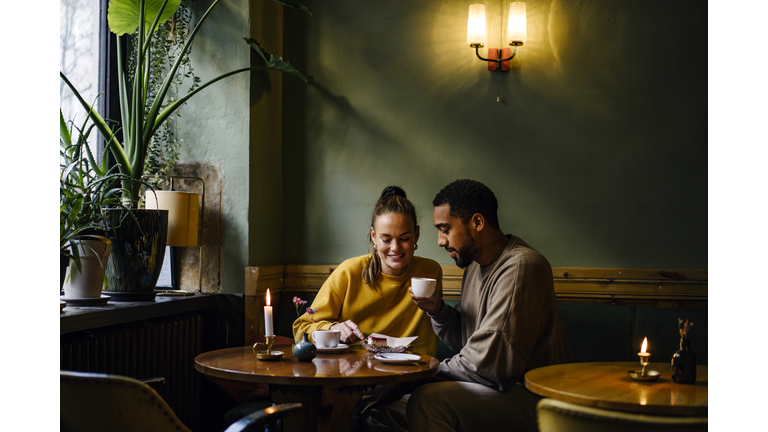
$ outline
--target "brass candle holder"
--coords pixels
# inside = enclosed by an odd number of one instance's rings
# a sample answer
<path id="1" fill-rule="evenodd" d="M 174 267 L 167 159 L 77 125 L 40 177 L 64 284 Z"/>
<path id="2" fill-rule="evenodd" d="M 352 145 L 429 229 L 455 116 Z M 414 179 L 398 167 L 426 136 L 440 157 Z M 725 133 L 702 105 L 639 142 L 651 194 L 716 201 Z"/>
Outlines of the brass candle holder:
<path id="1" fill-rule="evenodd" d="M 649 362 L 648 360 L 652 353 L 642 352 L 638 353 L 638 355 L 640 360 L 641 370 L 628 371 L 630 377 L 635 380 L 640 381 L 652 381 L 658 379 L 660 375 L 659 371 L 647 370 Z"/>
<path id="2" fill-rule="evenodd" d="M 284 352 L 280 351 L 273 351 L 272 348 L 274 341 L 274 336 L 265 336 L 266 343 L 257 342 L 253 346 L 253 351 L 258 360 L 278 360 L 282 358 Z M 264 345 L 268 348 L 264 351 L 256 351 L 257 346 Z"/>

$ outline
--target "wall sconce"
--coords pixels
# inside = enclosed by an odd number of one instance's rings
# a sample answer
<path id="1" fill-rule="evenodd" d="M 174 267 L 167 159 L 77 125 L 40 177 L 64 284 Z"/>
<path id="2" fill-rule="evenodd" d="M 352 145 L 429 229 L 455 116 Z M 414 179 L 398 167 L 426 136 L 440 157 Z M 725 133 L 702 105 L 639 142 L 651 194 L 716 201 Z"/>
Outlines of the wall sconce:
<path id="1" fill-rule="evenodd" d="M 175 247 L 199 247 L 199 291 L 202 287 L 203 249 L 202 232 L 198 243 L 198 228 L 202 223 L 202 216 L 204 212 L 205 185 L 203 180 L 197 177 L 177 176 L 166 176 L 170 181 L 170 191 L 147 191 L 145 208 L 169 210 L 169 221 L 167 239 L 167 245 L 171 247 L 171 273 L 173 290 L 179 290 L 179 271 L 175 264 Z M 196 180 L 202 183 L 202 194 L 177 191 L 173 190 L 173 179 L 181 179 Z M 203 202 L 202 208 L 198 203 Z M 203 199 L 199 200 L 202 195 Z"/>
<path id="2" fill-rule="evenodd" d="M 469 46 L 475 48 L 477 57 L 482 60 L 488 62 L 488 70 L 507 71 L 510 69 L 509 61 L 514 58 L 517 52 L 517 47 L 523 45 L 527 37 L 526 4 L 521 2 L 514 2 L 510 4 L 507 31 L 507 40 L 510 46 L 514 46 L 514 53 L 510 54 L 510 48 L 505 48 L 501 49 L 491 48 L 488 49 L 488 56 L 493 58 L 488 59 L 481 57 L 478 50 L 485 45 L 487 39 L 486 34 L 486 25 L 485 6 L 481 4 L 474 4 L 469 6 L 469 11 L 467 35 L 467 42 Z M 508 56 L 508 58 L 502 58 Z"/>

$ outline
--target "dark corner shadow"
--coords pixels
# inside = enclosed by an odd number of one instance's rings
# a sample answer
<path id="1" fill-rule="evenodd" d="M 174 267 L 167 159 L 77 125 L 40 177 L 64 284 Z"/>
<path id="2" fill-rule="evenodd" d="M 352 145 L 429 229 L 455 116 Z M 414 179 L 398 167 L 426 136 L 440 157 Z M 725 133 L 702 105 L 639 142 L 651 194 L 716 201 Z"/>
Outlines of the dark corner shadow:
<path id="1" fill-rule="evenodd" d="M 352 117 L 361 123 L 363 121 L 351 105 L 346 97 L 333 94 L 320 83 L 316 81 L 310 86 L 317 91 L 325 101 L 333 105 L 343 115 Z"/>
<path id="2" fill-rule="evenodd" d="M 250 100 L 251 98 L 250 104 L 254 105 L 261 101 L 265 93 L 271 92 L 272 86 L 268 71 L 264 70 L 250 71 Z M 250 63 L 252 67 L 266 66 L 266 63 L 262 57 L 258 55 L 258 53 L 252 49 L 250 49 Z"/>

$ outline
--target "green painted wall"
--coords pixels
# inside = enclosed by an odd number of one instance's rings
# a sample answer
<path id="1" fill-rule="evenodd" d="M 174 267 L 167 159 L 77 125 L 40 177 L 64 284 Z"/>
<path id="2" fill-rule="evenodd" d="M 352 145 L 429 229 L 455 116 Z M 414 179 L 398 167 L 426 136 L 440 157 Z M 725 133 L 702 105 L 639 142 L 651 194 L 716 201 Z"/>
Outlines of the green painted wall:
<path id="1" fill-rule="evenodd" d="M 189 101 L 179 122 L 180 134 L 184 141 L 181 150 L 180 160 L 221 160 L 223 167 L 222 213 L 223 219 L 222 293 L 240 293 L 244 292 L 244 270 L 245 266 L 281 264 L 282 206 L 281 124 L 282 76 L 276 72 L 256 72 L 235 75 L 217 83 L 197 95 Z M 282 6 L 269 0 L 227 0 L 219 3 L 196 36 L 191 55 L 196 74 L 203 83 L 224 73 L 246 67 L 264 65 L 242 38 L 255 37 L 268 52 L 279 55 L 282 48 Z M 198 20 L 211 4 L 211 0 L 198 0 L 189 4 Z"/>
<path id="2" fill-rule="evenodd" d="M 490 73 L 465 42 L 468 2 L 452 0 L 306 1 L 316 18 L 310 18 L 286 8 L 284 56 L 317 80 L 313 88 L 285 78 L 283 89 L 283 263 L 335 263 L 365 252 L 370 212 L 381 190 L 390 183 L 402 186 L 422 213 L 419 254 L 446 264 L 454 264 L 436 242 L 431 200 L 440 188 L 457 178 L 474 178 L 491 186 L 500 202 L 501 229 L 519 235 L 547 256 L 553 266 L 662 268 L 707 268 L 707 3 L 700 2 L 577 0 L 528 1 L 528 41 L 520 48 L 509 73 Z M 490 47 L 500 47 L 501 2 L 487 2 Z"/>
<path id="3" fill-rule="evenodd" d="M 233 76 L 213 85 L 192 98 L 184 109 L 179 124 L 182 139 L 181 160 L 221 160 L 223 167 L 222 213 L 223 243 L 223 257 L 222 292 L 244 292 L 244 267 L 248 264 L 249 206 L 250 175 L 249 164 L 250 145 L 249 136 L 249 97 L 250 79 L 247 73 Z M 203 83 L 224 73 L 249 66 L 250 58 L 250 47 L 241 39 L 249 35 L 249 2 L 245 0 L 229 0 L 220 3 L 205 22 L 195 39 L 191 55 L 196 74 Z M 211 4 L 211 0 L 198 0 L 189 4 L 198 20 Z"/>

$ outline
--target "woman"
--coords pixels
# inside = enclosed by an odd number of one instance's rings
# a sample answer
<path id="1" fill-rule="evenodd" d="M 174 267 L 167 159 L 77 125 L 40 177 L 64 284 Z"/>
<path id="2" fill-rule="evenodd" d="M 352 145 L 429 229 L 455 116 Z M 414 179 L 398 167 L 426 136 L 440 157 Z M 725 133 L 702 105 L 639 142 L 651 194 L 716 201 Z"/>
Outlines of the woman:
<path id="1" fill-rule="evenodd" d="M 369 239 L 369 254 L 346 260 L 335 269 L 320 289 L 311 307 L 318 311 L 310 317 L 305 313 L 293 323 L 294 340 L 300 341 L 303 333 L 329 329 L 340 330 L 342 343 L 350 343 L 363 339 L 372 333 L 378 333 L 396 337 L 420 336 L 411 346 L 411 350 L 434 356 L 437 350 L 437 337 L 433 331 L 430 318 L 414 304 L 410 296 L 410 281 L 412 277 L 423 277 L 436 279 L 439 292 L 442 288 L 442 270 L 439 264 L 432 260 L 414 256 L 419 236 L 419 228 L 414 207 L 400 187 L 390 186 L 383 191 L 373 211 Z"/>

